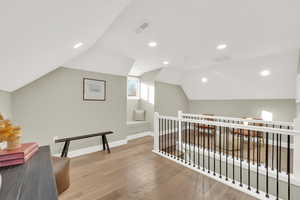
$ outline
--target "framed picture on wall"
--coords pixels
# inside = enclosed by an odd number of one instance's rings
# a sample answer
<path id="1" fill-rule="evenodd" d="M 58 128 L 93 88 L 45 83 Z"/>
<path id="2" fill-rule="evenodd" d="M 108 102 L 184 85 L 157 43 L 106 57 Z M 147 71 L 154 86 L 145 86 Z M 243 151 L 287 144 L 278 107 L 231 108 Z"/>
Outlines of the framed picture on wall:
<path id="1" fill-rule="evenodd" d="M 99 80 L 87 78 L 84 78 L 83 81 L 83 100 L 86 101 L 105 101 L 106 99 L 106 81 L 104 80 Z"/>

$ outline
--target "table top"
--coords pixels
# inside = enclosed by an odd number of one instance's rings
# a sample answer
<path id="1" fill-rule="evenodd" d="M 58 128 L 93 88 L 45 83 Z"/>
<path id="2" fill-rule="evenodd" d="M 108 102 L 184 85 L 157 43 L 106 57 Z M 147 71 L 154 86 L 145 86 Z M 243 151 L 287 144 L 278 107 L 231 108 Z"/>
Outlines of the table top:
<path id="1" fill-rule="evenodd" d="M 25 164 L 21 165 L 8 167 L 0 168 L 0 173 L 2 177 L 2 185 L 0 189 L 0 199 L 11 200 L 58 200 L 55 179 L 53 173 L 51 157 L 50 150 L 49 146 L 44 146 L 39 148 L 38 152 L 29 160 Z"/>

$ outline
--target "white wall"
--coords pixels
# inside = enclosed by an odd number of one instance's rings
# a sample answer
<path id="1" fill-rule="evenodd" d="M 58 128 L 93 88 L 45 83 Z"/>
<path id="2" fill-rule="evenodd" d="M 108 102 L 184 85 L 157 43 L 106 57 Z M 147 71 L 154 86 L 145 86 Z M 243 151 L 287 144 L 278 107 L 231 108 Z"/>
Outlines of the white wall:
<path id="1" fill-rule="evenodd" d="M 5 91 L 1 91 L 0 89 L 0 112 L 5 118 L 12 119 L 12 115 L 11 102 L 11 93 Z"/>

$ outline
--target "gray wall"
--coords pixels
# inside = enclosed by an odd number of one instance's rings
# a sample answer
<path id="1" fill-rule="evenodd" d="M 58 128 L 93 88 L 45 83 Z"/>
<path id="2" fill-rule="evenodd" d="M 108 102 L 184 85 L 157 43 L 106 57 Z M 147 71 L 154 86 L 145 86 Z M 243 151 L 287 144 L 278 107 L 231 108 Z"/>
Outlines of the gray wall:
<path id="1" fill-rule="evenodd" d="M 267 100 L 193 100 L 189 102 L 189 113 L 202 113 L 219 115 L 223 116 L 240 117 L 260 117 L 261 111 L 265 110 L 273 113 L 273 120 L 284 121 L 293 121 L 296 116 L 296 106 L 295 99 L 271 99 Z"/>
<path id="2" fill-rule="evenodd" d="M 154 104 L 156 103 L 155 101 L 153 105 L 152 103 L 150 103 L 149 99 L 145 100 L 141 98 L 140 103 L 140 107 L 146 111 L 146 122 L 147 120 L 150 124 L 150 131 L 153 131 L 153 127 L 154 111 Z M 160 71 L 161 70 L 156 70 L 152 71 L 145 73 L 140 77 L 141 83 L 147 85 L 147 87 L 150 87 L 154 89 L 154 91 L 156 90 L 155 88 L 155 84 L 154 84 L 156 76 L 157 76 Z M 155 96 L 155 92 L 154 93 Z"/>
<path id="3" fill-rule="evenodd" d="M 12 117 L 11 100 L 11 93 L 5 91 L 1 91 L 0 89 L 0 113 L 6 118 L 11 119 Z"/>
<path id="4" fill-rule="evenodd" d="M 298 72 L 297 77 L 300 76 L 300 49 L 298 52 L 298 61 L 297 74 Z M 297 106 L 297 118 L 300 119 L 300 104 L 298 101 Z M 298 92 L 298 88 L 299 86 L 297 82 L 296 85 L 297 83 L 297 88 L 296 86 L 297 91 L 295 92 Z M 298 98 L 297 100 L 299 100 Z"/>
<path id="5" fill-rule="evenodd" d="M 138 99 L 127 99 L 127 121 L 133 121 L 134 119 L 134 111 L 135 109 L 139 109 L 140 107 L 140 100 Z"/>
<path id="6" fill-rule="evenodd" d="M 160 115 L 177 116 L 178 112 L 178 110 L 181 110 L 185 112 L 188 112 L 189 102 L 181 86 L 166 83 L 160 82 L 155 82 L 155 112 L 158 112 Z"/>
<path id="7" fill-rule="evenodd" d="M 127 135 L 126 130 L 126 77 L 118 76 L 64 68 L 59 68 L 36 81 L 14 92 L 12 96 L 12 103 L 14 119 L 15 123 L 21 126 L 23 130 L 23 141 L 35 141 L 41 144 L 48 144 L 52 142 L 54 136 L 62 137 L 67 136 L 73 136 L 109 130 L 116 132 L 108 138 L 110 142 L 116 140 L 125 139 Z M 83 77 L 106 80 L 107 84 L 106 101 L 83 101 Z M 70 149 L 76 149 L 99 144 L 99 138 L 93 138 L 93 139 L 72 143 Z M 53 145 L 55 153 L 62 146 Z"/>

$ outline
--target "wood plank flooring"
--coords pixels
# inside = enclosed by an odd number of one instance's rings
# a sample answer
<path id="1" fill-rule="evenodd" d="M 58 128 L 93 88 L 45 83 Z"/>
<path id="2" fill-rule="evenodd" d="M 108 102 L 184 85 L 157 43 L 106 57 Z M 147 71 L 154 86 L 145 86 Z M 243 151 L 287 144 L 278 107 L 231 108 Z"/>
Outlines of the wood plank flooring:
<path id="1" fill-rule="evenodd" d="M 60 196 L 59 200 L 170 200 L 200 200 L 253 200 L 254 198 L 200 174 L 152 153 L 153 137 L 146 137 L 130 141 L 128 144 L 112 149 L 112 153 L 108 154 L 103 152 L 98 152 L 71 159 L 71 185 L 69 189 Z"/>

